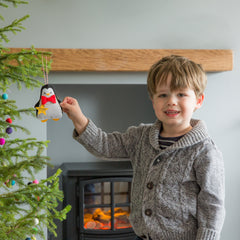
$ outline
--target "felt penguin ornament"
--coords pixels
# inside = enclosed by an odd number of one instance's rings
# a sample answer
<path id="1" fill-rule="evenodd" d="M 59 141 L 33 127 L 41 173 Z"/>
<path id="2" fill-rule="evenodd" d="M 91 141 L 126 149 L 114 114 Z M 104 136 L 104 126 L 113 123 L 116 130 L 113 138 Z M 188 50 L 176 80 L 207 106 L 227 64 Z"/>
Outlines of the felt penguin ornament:
<path id="1" fill-rule="evenodd" d="M 41 89 L 39 101 L 35 104 L 37 118 L 44 122 L 48 121 L 48 119 L 53 119 L 51 120 L 58 121 L 61 117 L 62 119 L 62 110 L 60 105 L 61 101 L 59 100 L 55 94 L 55 92 L 53 86 L 48 84 L 45 84 Z"/>
<path id="2" fill-rule="evenodd" d="M 36 114 L 37 118 L 41 120 L 43 122 L 47 122 L 49 118 L 50 119 L 57 121 L 62 117 L 62 110 L 60 105 L 60 101 L 55 94 L 55 92 L 53 86 L 48 84 L 48 76 L 47 61 L 47 57 L 46 60 L 46 70 L 44 67 L 43 55 L 42 57 L 42 66 L 44 77 L 44 81 L 45 85 L 42 86 L 40 93 L 40 98 L 38 102 L 36 103 L 34 107 L 36 108 Z"/>

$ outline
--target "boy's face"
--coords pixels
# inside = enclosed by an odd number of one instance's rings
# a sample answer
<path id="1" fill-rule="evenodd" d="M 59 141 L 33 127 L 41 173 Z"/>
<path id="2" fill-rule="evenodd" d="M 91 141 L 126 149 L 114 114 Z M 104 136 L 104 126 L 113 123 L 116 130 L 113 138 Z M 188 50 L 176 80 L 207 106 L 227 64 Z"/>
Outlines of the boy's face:
<path id="1" fill-rule="evenodd" d="M 172 78 L 171 74 L 169 74 L 167 80 L 167 85 L 158 85 L 156 89 L 156 93 L 153 95 L 152 100 L 154 110 L 157 117 L 163 124 L 163 128 L 162 132 L 167 136 L 171 137 L 170 135 L 175 136 L 184 134 L 191 129 L 190 121 L 195 110 L 201 107 L 204 98 L 204 94 L 197 98 L 194 91 L 190 88 L 180 89 L 172 91 L 171 92 L 170 85 Z"/>

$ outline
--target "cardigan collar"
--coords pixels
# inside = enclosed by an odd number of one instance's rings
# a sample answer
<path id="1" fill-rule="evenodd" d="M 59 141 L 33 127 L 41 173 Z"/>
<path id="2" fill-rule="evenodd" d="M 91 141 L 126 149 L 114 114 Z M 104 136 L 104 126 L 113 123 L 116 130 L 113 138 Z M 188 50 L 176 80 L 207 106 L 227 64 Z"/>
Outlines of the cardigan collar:
<path id="1" fill-rule="evenodd" d="M 192 127 L 192 129 L 187 133 L 178 141 L 169 147 L 167 149 L 188 147 L 205 139 L 209 137 L 206 125 L 203 120 L 191 119 L 190 123 Z M 150 143 L 155 149 L 160 150 L 159 146 L 158 135 L 161 128 L 162 122 L 158 120 L 156 120 L 156 121 L 152 126 L 150 130 L 149 137 Z"/>

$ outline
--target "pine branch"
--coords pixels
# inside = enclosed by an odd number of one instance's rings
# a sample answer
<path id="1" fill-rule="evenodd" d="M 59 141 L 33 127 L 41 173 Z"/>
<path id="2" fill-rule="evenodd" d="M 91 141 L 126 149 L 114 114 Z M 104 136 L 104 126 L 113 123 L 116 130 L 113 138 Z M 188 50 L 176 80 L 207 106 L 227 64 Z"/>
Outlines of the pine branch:
<path id="1" fill-rule="evenodd" d="M 14 0 L 1 0 L 0 5 L 0 7 L 8 8 L 11 3 L 14 7 L 16 7 L 21 4 L 28 4 L 28 1 Z M 0 18 L 3 22 L 4 21 L 4 17 L 0 14 Z"/>
<path id="2" fill-rule="evenodd" d="M 39 87 L 43 84 L 36 77 L 43 77 L 42 64 L 42 56 L 49 56 L 52 54 L 48 52 L 36 51 L 33 46 L 29 51 L 24 49 L 19 52 L 15 53 L 11 53 L 8 49 L 2 49 L 0 56 L 0 77 L 2 80 L 0 84 L 0 88 L 4 91 L 9 88 L 11 84 L 17 83 L 20 90 L 23 84 L 28 88 L 32 88 Z M 48 68 L 50 68 L 51 60 L 48 63 Z"/>
<path id="3" fill-rule="evenodd" d="M 29 229 L 29 233 L 32 231 L 33 223 L 33 218 L 37 218 L 41 220 L 42 225 L 47 225 L 50 231 L 56 236 L 56 231 L 55 233 L 56 226 L 52 220 L 53 218 L 61 220 L 65 219 L 67 212 L 69 212 L 71 208 L 70 206 L 60 211 L 56 210 L 59 201 L 63 201 L 63 193 L 59 189 L 59 177 L 61 170 L 59 169 L 55 174 L 47 179 L 43 180 L 38 184 L 32 184 L 25 187 L 21 189 L 3 194 L 0 195 L 0 203 L 3 203 L 6 207 L 6 203 L 8 203 L 7 207 L 3 209 L 0 204 L 0 211 L 8 211 L 9 215 L 5 219 L 0 218 L 0 238 L 3 239 L 1 235 L 1 228 L 4 227 L 6 233 L 4 237 L 15 236 L 17 231 L 22 228 Z M 25 213 L 18 218 L 13 225 L 6 230 L 6 226 L 9 226 L 8 222 L 11 215 L 21 212 Z M 26 209 L 24 206 L 27 202 L 31 207 L 30 209 Z M 39 234 L 42 235 L 42 230 L 41 228 Z M 15 202 L 15 204 L 9 204 Z M 41 209 L 41 212 L 38 210 Z"/>
<path id="4" fill-rule="evenodd" d="M 19 19 L 14 20 L 11 24 L 6 26 L 2 28 L 0 28 L 0 43 L 4 41 L 5 42 L 9 42 L 9 39 L 6 33 L 10 32 L 14 34 L 17 34 L 15 33 L 20 32 L 25 29 L 22 25 L 22 22 L 28 18 L 29 18 L 29 15 L 25 15 L 25 16 Z M 2 20 L 4 20 L 4 18 L 0 14 Z"/>
<path id="5" fill-rule="evenodd" d="M 28 2 L 28 1 L 14 0 L 2 0 L 2 2 L 6 2 L 7 3 L 6 6 L 10 5 L 8 4 L 13 4 L 14 7 L 17 7 L 17 5 L 22 4 L 27 4 Z"/>

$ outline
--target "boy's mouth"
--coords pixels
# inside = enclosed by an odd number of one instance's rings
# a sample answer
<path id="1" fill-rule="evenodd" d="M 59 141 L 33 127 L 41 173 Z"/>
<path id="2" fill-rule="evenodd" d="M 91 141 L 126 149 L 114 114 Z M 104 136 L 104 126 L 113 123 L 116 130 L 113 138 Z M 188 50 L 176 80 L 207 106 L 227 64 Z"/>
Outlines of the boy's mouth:
<path id="1" fill-rule="evenodd" d="M 164 112 L 169 113 L 179 113 L 181 111 L 170 109 L 168 109 Z"/>
<path id="2" fill-rule="evenodd" d="M 177 116 L 180 112 L 181 111 L 171 110 L 166 110 L 165 113 L 167 116 Z"/>

